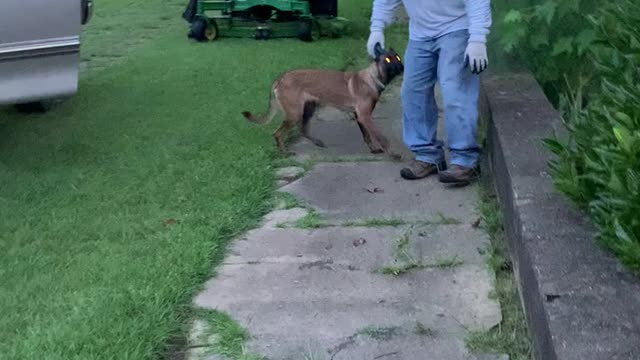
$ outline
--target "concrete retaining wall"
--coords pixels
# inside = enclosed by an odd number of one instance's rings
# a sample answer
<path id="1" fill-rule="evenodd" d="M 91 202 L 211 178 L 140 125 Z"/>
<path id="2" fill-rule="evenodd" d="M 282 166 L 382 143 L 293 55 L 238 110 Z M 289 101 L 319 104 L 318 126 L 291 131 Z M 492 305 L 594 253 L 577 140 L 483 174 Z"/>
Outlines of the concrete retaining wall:
<path id="1" fill-rule="evenodd" d="M 556 191 L 548 174 L 547 162 L 553 155 L 542 146 L 542 139 L 562 129 L 559 116 L 532 75 L 526 72 L 504 74 L 486 74 L 483 79 L 483 99 L 481 113 L 489 125 L 487 141 L 489 164 L 505 219 L 505 223 L 511 255 L 536 352 L 536 360 L 640 360 L 640 279 L 627 272 L 612 255 L 598 246 L 593 238 L 593 230 L 586 216 L 574 208 L 564 196 Z"/>

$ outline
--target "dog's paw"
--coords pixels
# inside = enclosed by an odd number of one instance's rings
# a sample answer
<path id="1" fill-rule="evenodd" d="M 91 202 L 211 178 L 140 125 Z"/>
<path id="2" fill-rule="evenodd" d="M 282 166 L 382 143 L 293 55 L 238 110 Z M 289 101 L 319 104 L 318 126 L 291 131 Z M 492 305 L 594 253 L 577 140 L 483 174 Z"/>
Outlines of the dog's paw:
<path id="1" fill-rule="evenodd" d="M 322 148 L 326 148 L 327 147 L 325 143 L 321 140 L 317 139 L 313 138 L 315 139 L 312 139 L 313 144 L 317 146 L 318 147 Z"/>
<path id="2" fill-rule="evenodd" d="M 384 147 L 379 144 L 375 145 L 371 145 L 370 148 L 371 153 L 376 154 L 380 154 L 385 152 Z"/>

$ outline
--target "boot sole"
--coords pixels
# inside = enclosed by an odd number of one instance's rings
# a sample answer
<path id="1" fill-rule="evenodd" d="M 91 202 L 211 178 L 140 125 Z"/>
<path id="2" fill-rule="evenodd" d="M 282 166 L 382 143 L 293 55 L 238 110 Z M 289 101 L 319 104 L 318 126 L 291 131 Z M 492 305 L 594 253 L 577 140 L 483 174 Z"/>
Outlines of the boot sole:
<path id="1" fill-rule="evenodd" d="M 421 177 L 419 177 L 414 174 L 407 168 L 401 170 L 400 174 L 403 179 L 408 180 L 417 180 L 426 178 L 430 176 L 436 175 L 442 171 L 445 171 L 447 168 L 446 163 L 442 163 L 438 165 L 435 167 L 437 168 L 432 171 Z"/>
<path id="2" fill-rule="evenodd" d="M 400 173 L 401 177 L 406 180 L 418 180 L 426 178 L 430 176 L 438 174 L 437 173 L 437 171 L 434 171 L 429 173 L 425 175 L 420 177 L 415 175 L 409 171 L 403 171 L 406 169 L 402 169 Z"/>
<path id="3" fill-rule="evenodd" d="M 443 183 L 443 184 L 455 187 L 458 187 L 467 186 L 474 182 L 478 180 L 479 176 L 477 175 L 473 177 L 468 179 L 463 180 L 459 179 L 442 177 L 439 178 L 439 182 Z"/>

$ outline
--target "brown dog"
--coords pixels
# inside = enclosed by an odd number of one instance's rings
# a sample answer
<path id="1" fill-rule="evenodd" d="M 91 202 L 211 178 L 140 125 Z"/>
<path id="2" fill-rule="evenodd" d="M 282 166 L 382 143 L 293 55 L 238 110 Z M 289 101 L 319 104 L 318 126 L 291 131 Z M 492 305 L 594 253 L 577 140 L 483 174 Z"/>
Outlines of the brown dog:
<path id="1" fill-rule="evenodd" d="M 265 124 L 272 120 L 278 110 L 284 112 L 284 120 L 279 128 L 273 134 L 276 144 L 280 150 L 284 152 L 283 134 L 298 124 L 301 128 L 301 132 L 303 136 L 311 141 L 317 146 L 324 147 L 323 142 L 309 134 L 309 122 L 314 112 L 318 106 L 330 106 L 354 114 L 365 142 L 373 153 L 381 153 L 388 149 L 388 140 L 375 129 L 372 120 L 372 114 L 375 107 L 385 86 L 404 71 L 404 66 L 400 58 L 392 48 L 385 52 L 378 44 L 376 48 L 376 58 L 367 68 L 356 72 L 345 72 L 329 70 L 293 70 L 286 72 L 276 79 L 272 84 L 269 106 L 267 113 L 257 116 L 247 111 L 241 113 L 249 121 L 260 124 Z"/>

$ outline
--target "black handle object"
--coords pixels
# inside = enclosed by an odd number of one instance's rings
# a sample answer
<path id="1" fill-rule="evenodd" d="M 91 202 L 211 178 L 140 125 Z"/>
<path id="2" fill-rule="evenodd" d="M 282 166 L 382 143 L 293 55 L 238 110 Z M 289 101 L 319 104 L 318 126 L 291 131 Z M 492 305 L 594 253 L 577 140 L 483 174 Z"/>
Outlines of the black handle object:
<path id="1" fill-rule="evenodd" d="M 380 43 L 376 43 L 374 47 L 374 51 L 376 58 L 385 53 L 385 52 Z"/>

